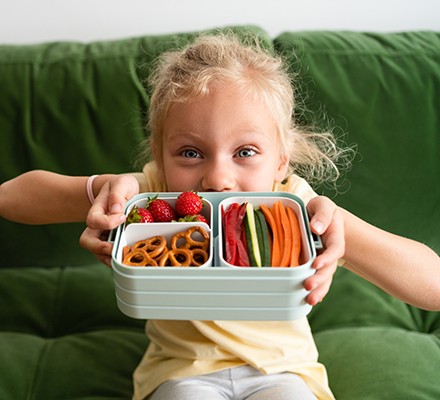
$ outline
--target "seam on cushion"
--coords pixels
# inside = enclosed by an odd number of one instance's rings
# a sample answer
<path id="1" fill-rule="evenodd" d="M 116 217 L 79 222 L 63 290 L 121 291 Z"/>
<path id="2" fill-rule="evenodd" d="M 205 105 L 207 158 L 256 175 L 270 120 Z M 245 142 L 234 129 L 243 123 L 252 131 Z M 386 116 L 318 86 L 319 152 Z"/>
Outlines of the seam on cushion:
<path id="1" fill-rule="evenodd" d="M 383 324 L 366 325 L 346 324 L 342 324 L 338 326 L 327 327 L 319 330 L 312 330 L 312 335 L 318 335 L 322 333 L 334 332 L 336 331 L 351 330 L 384 329 L 399 331 L 411 334 L 418 334 L 427 336 L 432 335 L 432 333 L 409 329 L 393 325 Z"/>
<path id="2" fill-rule="evenodd" d="M 312 331 L 313 336 L 318 336 L 321 334 L 328 334 L 333 332 L 342 331 L 354 331 L 352 330 L 361 331 L 366 331 L 370 330 L 377 331 L 383 331 L 383 330 L 396 332 L 400 332 L 403 334 L 411 336 L 420 336 L 428 338 L 435 342 L 439 334 L 434 333 L 420 332 L 421 331 L 410 330 L 399 327 L 386 325 L 364 326 L 348 325 L 346 326 L 335 327 L 315 332 Z"/>
<path id="3" fill-rule="evenodd" d="M 58 330 L 57 325 L 58 317 L 60 314 L 60 295 L 62 288 L 64 280 L 65 272 L 65 266 L 60 266 L 57 278 L 55 282 L 56 288 L 54 292 L 53 305 L 52 314 L 50 320 L 50 332 L 48 328 L 48 334 L 49 338 L 55 338 L 55 335 L 60 336 L 60 332 L 55 332 Z"/>
<path id="4" fill-rule="evenodd" d="M 85 56 L 77 57 L 73 55 L 62 58 L 57 58 L 52 60 L 36 59 L 22 59 L 6 60 L 0 61 L 0 66 L 13 66 L 18 64 L 21 65 L 36 65 L 40 66 L 57 64 L 58 63 L 64 64 L 67 62 L 72 62 L 87 63 L 95 61 L 99 62 L 103 61 L 105 62 L 116 59 L 137 58 L 140 54 L 129 52 L 125 53 L 115 54 L 110 54 L 99 56 Z"/>
<path id="5" fill-rule="evenodd" d="M 338 56 L 362 56 L 385 57 L 395 58 L 413 56 L 411 57 L 426 56 L 430 56 L 435 58 L 439 58 L 439 53 L 435 49 L 425 48 L 397 49 L 373 49 L 369 48 L 363 49 L 351 48 L 343 48 L 339 49 L 335 48 L 310 48 L 307 42 L 300 40 L 294 41 L 292 40 L 286 44 L 281 41 L 275 41 L 274 44 L 275 48 L 279 54 L 286 56 L 293 50 L 300 60 L 309 55 Z"/>
<path id="6" fill-rule="evenodd" d="M 44 360 L 46 359 L 46 355 L 48 351 L 52 345 L 52 340 L 47 340 L 43 338 L 44 342 L 44 345 L 41 351 L 40 357 L 38 359 L 36 366 L 34 377 L 30 386 L 30 390 L 25 400 L 30 400 L 37 399 L 37 393 L 36 389 L 38 388 L 41 375 L 40 371 L 44 371 L 44 368 L 40 367 L 44 364 Z"/>
<path id="7" fill-rule="evenodd" d="M 410 56 L 415 57 L 423 55 L 424 56 L 433 56 L 438 59 L 439 55 L 440 54 L 432 50 L 422 50 L 418 49 L 408 50 L 396 50 L 392 51 L 386 50 L 381 51 L 379 50 L 359 50 L 355 49 L 351 50 L 343 49 L 345 50 L 319 49 L 307 49 L 305 52 L 308 54 L 347 56 L 363 56 L 386 57 L 397 58 Z M 296 50 L 301 53 L 301 48 Z"/>
<path id="8" fill-rule="evenodd" d="M 432 42 L 429 47 L 417 45 L 409 48 L 402 48 L 403 43 L 399 44 L 400 48 L 392 48 L 392 41 L 389 45 L 382 43 L 379 39 L 388 35 L 383 35 L 378 38 L 372 37 L 368 34 L 362 34 L 357 37 L 371 41 L 370 43 L 361 45 L 365 48 L 350 48 L 342 46 L 338 46 L 338 43 L 331 47 L 316 47 L 310 48 L 309 44 L 314 42 L 313 38 L 293 37 L 286 40 L 279 37 L 273 39 L 275 49 L 282 54 L 286 51 L 293 49 L 296 54 L 329 55 L 342 56 L 340 55 L 353 56 L 385 56 L 390 57 L 415 56 L 435 56 L 436 59 L 439 55 L 437 48 L 432 48 Z M 358 39 L 349 39 L 347 43 L 356 44 Z M 339 41 L 339 35 L 331 35 Z M 440 39 L 440 35 L 435 37 Z M 412 43 L 411 39 L 408 43 Z M 407 38 L 403 37 L 404 41 Z"/>

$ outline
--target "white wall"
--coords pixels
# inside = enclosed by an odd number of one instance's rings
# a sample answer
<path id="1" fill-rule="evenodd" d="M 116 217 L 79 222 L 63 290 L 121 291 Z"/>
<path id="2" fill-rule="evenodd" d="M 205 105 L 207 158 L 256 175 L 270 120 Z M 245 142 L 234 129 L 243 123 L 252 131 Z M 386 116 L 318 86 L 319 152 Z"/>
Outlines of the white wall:
<path id="1" fill-rule="evenodd" d="M 233 24 L 256 24 L 264 28 L 270 35 L 274 36 L 285 30 L 311 30 L 315 29 L 379 31 L 428 30 L 440 31 L 440 0 L 372 0 L 368 1 L 346 0 L 165 0 L 0 0 L 0 43 L 30 43 L 61 40 L 74 40 L 85 41 L 122 38 L 147 34 L 156 34 L 197 30 Z"/>

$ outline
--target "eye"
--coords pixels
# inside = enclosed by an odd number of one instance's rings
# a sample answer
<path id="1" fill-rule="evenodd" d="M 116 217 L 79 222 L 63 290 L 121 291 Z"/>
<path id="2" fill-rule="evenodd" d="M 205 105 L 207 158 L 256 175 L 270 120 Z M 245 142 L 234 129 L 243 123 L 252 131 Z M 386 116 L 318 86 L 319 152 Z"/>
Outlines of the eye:
<path id="1" fill-rule="evenodd" d="M 190 148 L 191 149 L 186 149 L 182 150 L 180 154 L 184 157 L 187 158 L 200 158 L 201 156 L 199 152 L 197 150 Z"/>
<path id="2" fill-rule="evenodd" d="M 254 148 L 250 147 L 246 147 L 241 149 L 236 153 L 237 157 L 242 158 L 246 158 L 254 156 L 256 154 L 257 154 Z"/>

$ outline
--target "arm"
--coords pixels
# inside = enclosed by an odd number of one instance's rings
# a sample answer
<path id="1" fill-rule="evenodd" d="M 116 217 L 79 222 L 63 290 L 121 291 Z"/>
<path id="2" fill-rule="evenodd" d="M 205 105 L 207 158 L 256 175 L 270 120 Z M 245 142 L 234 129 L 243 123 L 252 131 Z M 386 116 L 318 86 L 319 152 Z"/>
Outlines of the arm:
<path id="1" fill-rule="evenodd" d="M 345 230 L 346 250 L 344 257 L 346 261 L 345 267 L 370 281 L 391 295 L 405 302 L 427 310 L 440 310 L 440 257 L 432 250 L 421 243 L 392 234 L 377 228 L 369 224 L 345 210 L 340 209 L 344 219 Z"/>
<path id="2" fill-rule="evenodd" d="M 343 257 L 345 261 L 344 267 L 371 282 L 389 294 L 405 302 L 426 310 L 440 310 L 440 258 L 433 250 L 419 242 L 386 232 L 371 225 L 343 209 L 338 207 L 326 197 L 318 196 L 310 201 L 307 208 L 311 218 L 310 222 L 311 228 L 315 233 L 322 235 L 324 246 L 324 251 L 316 257 L 313 266 L 317 271 L 314 275 L 306 280 L 304 284 L 305 288 L 311 291 L 307 299 L 309 304 L 314 305 L 321 301 L 329 290 L 338 260 Z"/>
<path id="3" fill-rule="evenodd" d="M 1 184 L 0 189 L 0 213 L 1 217 L 17 222 L 29 224 L 41 224 L 85 221 L 90 205 L 86 192 L 87 176 L 75 177 L 57 174 L 52 172 L 40 170 L 36 170 L 27 172 Z M 93 183 L 93 190 L 96 195 L 112 175 L 99 175 Z"/>

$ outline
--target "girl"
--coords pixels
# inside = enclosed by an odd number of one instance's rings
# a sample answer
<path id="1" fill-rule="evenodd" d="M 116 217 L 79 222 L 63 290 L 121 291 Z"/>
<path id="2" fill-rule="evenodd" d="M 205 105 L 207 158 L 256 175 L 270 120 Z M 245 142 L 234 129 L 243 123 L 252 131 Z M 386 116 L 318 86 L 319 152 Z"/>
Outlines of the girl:
<path id="1" fill-rule="evenodd" d="M 235 37 L 219 36 L 201 36 L 184 50 L 165 54 L 152 77 L 152 93 L 150 114 L 151 148 L 154 160 L 144 167 L 143 173 L 118 176 L 68 177 L 40 171 L 31 172 L 4 184 L 0 192 L 0 208 L 3 216 L 26 223 L 43 223 L 84 219 L 88 209 L 87 228 L 81 238 L 81 244 L 108 264 L 112 245 L 100 239 L 102 232 L 117 226 L 125 220 L 122 211 L 126 200 L 139 192 L 182 191 L 287 191 L 302 197 L 310 214 L 312 230 L 322 235 L 326 250 L 315 259 L 316 274 L 305 282 L 306 289 L 311 290 L 308 300 L 313 305 L 327 294 L 336 265 L 342 265 L 364 277 L 400 299 L 422 308 L 440 310 L 440 279 L 440 259 L 434 252 L 422 244 L 379 230 L 338 207 L 327 198 L 316 195 L 300 174 L 307 179 L 337 178 L 336 160 L 345 154 L 337 150 L 331 135 L 304 132 L 294 125 L 291 117 L 294 108 L 291 81 L 280 60 L 259 47 L 241 44 Z M 147 321 L 147 332 L 151 343 L 134 376 L 135 398 L 155 400 L 170 399 L 333 399 L 324 368 L 320 363 L 307 318 L 279 322 L 199 321 Z M 42 208 L 27 216 L 25 207 L 17 207 L 17 202 L 25 201 L 30 196 L 34 196 L 33 202 Z M 66 203 L 76 205 L 66 210 Z"/>

